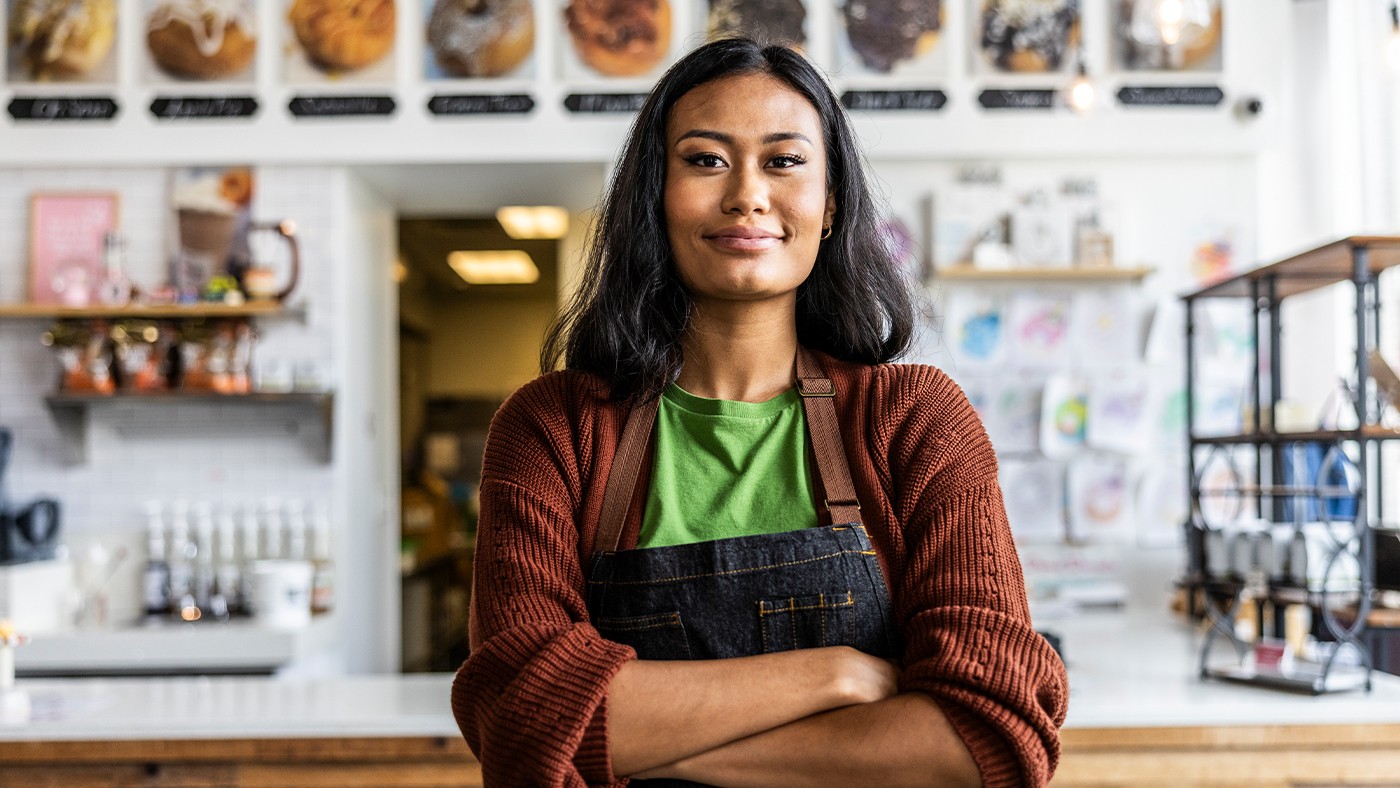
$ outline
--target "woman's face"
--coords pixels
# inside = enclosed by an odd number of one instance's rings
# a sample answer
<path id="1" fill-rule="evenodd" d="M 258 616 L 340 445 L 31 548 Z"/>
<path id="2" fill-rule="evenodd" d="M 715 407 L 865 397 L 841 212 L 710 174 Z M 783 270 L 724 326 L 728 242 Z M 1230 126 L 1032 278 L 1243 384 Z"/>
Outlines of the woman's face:
<path id="1" fill-rule="evenodd" d="M 697 87 L 680 98 L 671 110 L 665 134 L 668 148 L 664 202 L 667 233 L 681 280 L 698 304 L 707 301 L 759 301 L 777 298 L 795 299 L 796 288 L 809 276 L 816 258 L 822 232 L 834 217 L 835 205 L 826 188 L 826 154 L 819 115 L 805 97 L 771 76 L 754 74 L 728 77 Z"/>

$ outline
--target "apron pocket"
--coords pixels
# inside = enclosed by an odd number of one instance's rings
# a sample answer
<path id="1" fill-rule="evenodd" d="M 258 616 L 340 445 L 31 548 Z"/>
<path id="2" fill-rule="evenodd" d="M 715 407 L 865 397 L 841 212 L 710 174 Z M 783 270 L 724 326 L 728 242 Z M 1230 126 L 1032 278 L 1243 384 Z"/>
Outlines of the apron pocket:
<path id="1" fill-rule="evenodd" d="M 634 648 L 641 660 L 690 660 L 691 655 L 686 632 L 678 611 L 660 613 L 625 617 L 599 617 L 594 623 L 595 627 L 606 639 Z"/>
<path id="2" fill-rule="evenodd" d="M 855 646 L 855 602 L 851 590 L 841 592 L 804 596 L 759 600 L 758 606 L 764 653 L 840 645 Z"/>

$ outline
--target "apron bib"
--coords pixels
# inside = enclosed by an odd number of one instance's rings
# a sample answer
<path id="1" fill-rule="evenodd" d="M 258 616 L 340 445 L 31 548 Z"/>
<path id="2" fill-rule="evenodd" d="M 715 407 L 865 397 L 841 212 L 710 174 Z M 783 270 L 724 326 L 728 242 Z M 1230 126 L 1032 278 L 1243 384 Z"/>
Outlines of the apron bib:
<path id="1" fill-rule="evenodd" d="M 605 638 L 634 648 L 641 660 L 717 659 L 843 644 L 879 657 L 894 658 L 900 653 L 886 582 L 861 517 L 835 416 L 833 384 L 800 346 L 796 361 L 798 389 L 825 499 L 821 503 L 832 524 L 783 533 L 736 537 L 701 543 L 618 551 L 621 534 L 647 449 L 659 403 L 653 399 L 630 412 L 605 491 L 599 535 L 588 578 L 587 605 L 591 621 Z M 636 786 L 689 786 L 698 784 L 673 780 L 634 780 Z"/>

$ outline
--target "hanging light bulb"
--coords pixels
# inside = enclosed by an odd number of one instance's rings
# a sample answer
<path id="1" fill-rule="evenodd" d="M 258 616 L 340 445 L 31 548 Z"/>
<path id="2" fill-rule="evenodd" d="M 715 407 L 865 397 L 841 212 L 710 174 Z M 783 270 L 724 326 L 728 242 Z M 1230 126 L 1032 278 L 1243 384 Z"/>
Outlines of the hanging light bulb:
<path id="1" fill-rule="evenodd" d="M 1208 30 L 1212 22 L 1212 13 L 1209 0 L 1135 0 L 1130 25 L 1131 34 L 1136 41 L 1145 46 L 1163 46 L 1170 49 L 1180 46 L 1188 46 Z"/>
<path id="2" fill-rule="evenodd" d="M 1400 75 L 1400 3 L 1392 2 L 1390 7 L 1391 31 L 1386 47 L 1386 59 L 1391 72 Z"/>
<path id="3" fill-rule="evenodd" d="M 1070 108 L 1079 114 L 1085 114 L 1091 111 L 1095 103 L 1096 90 L 1088 75 L 1086 66 L 1081 51 L 1075 77 L 1068 88 L 1066 100 Z"/>

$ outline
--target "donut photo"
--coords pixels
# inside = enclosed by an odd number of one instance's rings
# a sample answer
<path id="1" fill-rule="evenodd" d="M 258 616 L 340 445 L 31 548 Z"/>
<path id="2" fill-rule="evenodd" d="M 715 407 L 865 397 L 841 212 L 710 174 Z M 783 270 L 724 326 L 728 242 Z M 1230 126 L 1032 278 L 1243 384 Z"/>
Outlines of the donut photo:
<path id="1" fill-rule="evenodd" d="M 1176 71 L 1219 72 L 1223 67 L 1222 44 L 1223 13 L 1221 0 L 1207 0 L 1208 7 L 1196 18 L 1163 20 L 1155 18 L 1153 13 L 1159 5 L 1128 0 L 1115 0 L 1113 11 L 1113 61 L 1124 71 Z"/>
<path id="2" fill-rule="evenodd" d="M 8 6 L 7 43 L 7 79 L 13 83 L 66 82 L 113 86 L 116 82 L 116 59 L 113 45 L 117 34 L 117 0 L 11 0 Z"/>
<path id="3" fill-rule="evenodd" d="M 708 0 L 704 24 L 707 41 L 737 35 L 744 35 L 802 50 L 806 50 L 807 38 L 806 34 L 807 10 L 802 0 Z"/>
<path id="4" fill-rule="evenodd" d="M 394 45 L 397 26 L 397 8 L 394 0 L 291 0 L 286 17 L 289 29 L 288 45 L 286 49 L 286 81 L 292 84 L 339 82 L 374 83 L 388 84 L 394 82 Z"/>
<path id="5" fill-rule="evenodd" d="M 843 0 L 835 19 L 837 62 L 838 70 L 846 74 L 874 74 L 879 75 L 905 73 L 925 75 L 942 73 L 946 68 L 946 57 L 938 45 L 943 28 L 946 0 Z"/>
<path id="6" fill-rule="evenodd" d="M 426 24 L 425 75 L 429 80 L 467 78 L 532 77 L 532 60 L 536 39 L 536 21 L 532 0 L 427 0 L 424 9 Z"/>
<path id="7" fill-rule="evenodd" d="M 562 66 L 565 78 L 605 77 L 610 78 L 646 78 L 658 74 L 668 62 L 674 38 L 671 1 L 667 0 L 566 0 L 563 9 L 563 19 L 568 41 L 563 50 Z"/>
<path id="8" fill-rule="evenodd" d="M 980 70 L 1004 73 L 1053 73 L 1066 71 L 1073 66 L 1074 53 L 1079 41 L 1079 0 L 982 0 L 980 9 L 974 16 L 974 40 L 979 55 L 973 58 Z"/>
<path id="9" fill-rule="evenodd" d="M 253 0 L 154 0 L 146 17 L 146 46 L 152 68 L 148 72 L 152 81 L 175 80 L 252 83 L 258 36 L 257 17 Z"/>

